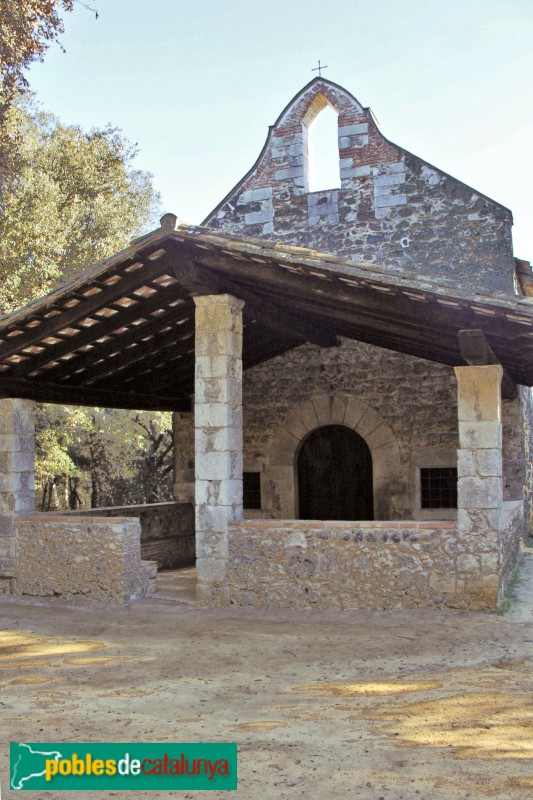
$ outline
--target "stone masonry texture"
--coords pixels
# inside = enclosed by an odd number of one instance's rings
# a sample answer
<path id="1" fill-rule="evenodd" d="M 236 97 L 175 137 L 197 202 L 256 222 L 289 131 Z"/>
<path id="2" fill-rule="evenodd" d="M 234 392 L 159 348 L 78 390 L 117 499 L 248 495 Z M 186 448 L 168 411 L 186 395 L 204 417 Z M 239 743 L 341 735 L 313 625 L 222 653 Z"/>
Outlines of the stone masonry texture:
<path id="1" fill-rule="evenodd" d="M 246 371 L 243 378 L 244 448 L 245 470 L 258 471 L 262 474 L 263 509 L 259 516 L 277 518 L 282 516 L 279 488 L 275 476 L 268 468 L 272 447 L 288 416 L 305 402 L 318 397 L 331 397 L 333 403 L 340 394 L 359 399 L 377 411 L 391 429 L 398 444 L 401 468 L 400 483 L 387 508 L 376 509 L 376 517 L 397 519 L 414 517 L 415 467 L 425 453 L 424 466 L 441 466 L 430 459 L 438 453 L 446 453 L 450 460 L 449 466 L 455 466 L 458 445 L 457 402 L 457 384 L 452 368 L 343 338 L 339 347 L 322 349 L 308 343 Z M 503 441 L 504 500 L 520 500 L 523 492 L 524 468 L 522 427 L 518 401 L 504 401 L 502 408 Z M 194 432 L 192 415 L 187 415 L 179 424 L 180 463 L 187 464 L 186 482 L 178 485 L 189 487 L 194 471 Z M 314 427 L 320 424 L 314 411 Z M 303 437 L 305 430 L 300 428 L 299 435 Z M 294 474 L 291 463 L 291 481 Z"/>
<path id="2" fill-rule="evenodd" d="M 519 551 L 517 547 L 520 511 L 517 503 L 509 503 L 503 528 L 508 544 L 506 548 L 509 558 L 507 562 L 493 562 L 491 547 L 478 540 L 463 541 L 453 522 L 378 522 L 248 521 L 230 523 L 229 552 L 229 578 L 231 603 L 239 606 L 355 610 L 392 610 L 402 608 L 442 608 L 495 611 L 497 607 L 497 593 L 486 590 L 501 576 L 502 582 L 516 567 Z"/>
<path id="3" fill-rule="evenodd" d="M 140 522 L 130 518 L 79 518 L 48 514 L 17 517 L 16 526 L 17 554 L 17 576 L 16 593 L 21 595 L 58 596 L 66 599 L 123 604 L 149 594 L 156 567 L 140 560 Z"/>
<path id="4" fill-rule="evenodd" d="M 422 607 L 465 609 L 477 606 L 464 591 L 463 576 L 468 574 L 469 558 L 458 546 L 455 525 L 450 522 L 429 523 L 375 522 L 260 522 L 230 523 L 229 577 L 231 600 L 235 605 L 292 608 L 307 608 L 353 610 L 387 610 Z M 482 601 L 477 607 L 486 608 Z"/>
<path id="5" fill-rule="evenodd" d="M 340 394 L 359 399 L 375 410 L 390 428 L 398 446 L 400 466 L 399 483 L 387 507 L 375 509 L 376 519 L 413 519 L 416 470 L 423 454 L 429 454 L 422 466 L 442 466 L 431 461 L 431 457 L 441 452 L 448 454 L 451 460 L 448 466 L 456 466 L 456 451 L 459 445 L 457 415 L 457 382 L 452 368 L 344 338 L 339 347 L 323 349 L 307 344 L 246 371 L 243 386 L 245 468 L 265 472 L 264 491 L 264 516 L 281 517 L 280 497 L 275 477 L 266 477 L 273 443 L 284 427 L 284 422 L 293 410 L 318 397 L 330 397 L 333 401 Z M 523 459 L 521 424 L 516 411 L 516 402 L 503 404 L 503 418 L 506 435 L 504 441 L 504 473 L 506 477 L 505 500 L 520 499 L 522 491 Z M 290 434 L 304 436 L 305 429 L 301 428 L 299 433 L 295 430 Z M 314 427 L 319 427 L 320 422 L 315 410 Z"/>
<path id="6" fill-rule="evenodd" d="M 287 587 L 278 595 L 283 605 L 289 596 L 299 605 L 379 607 L 413 604 L 495 609 L 517 560 L 517 534 L 524 519 L 518 511 L 508 516 L 509 503 L 522 503 L 529 491 L 524 466 L 524 426 L 531 430 L 531 395 L 499 405 L 494 415 L 485 419 L 465 419 L 475 407 L 474 397 L 464 398 L 465 376 L 487 376 L 494 368 L 458 375 L 461 402 L 458 410 L 456 377 L 453 369 L 358 342 L 342 340 L 338 348 L 321 349 L 307 344 L 246 371 L 243 387 L 244 469 L 261 473 L 262 508 L 246 515 L 284 521 L 278 529 L 269 523 L 254 529 L 230 522 L 230 591 L 232 602 L 255 605 L 274 602 L 288 542 L 299 537 L 301 561 L 292 553 L 306 581 L 307 556 L 322 565 L 335 562 L 336 588 L 318 580 L 306 588 L 298 582 L 300 575 L 286 567 Z M 372 113 L 342 88 L 318 77 L 295 96 L 271 128 L 263 150 L 252 168 L 203 223 L 231 235 L 255 236 L 379 265 L 387 273 L 406 276 L 422 287 L 433 282 L 472 293 L 515 294 L 514 267 L 511 238 L 511 211 L 383 137 Z M 312 430 L 326 424 L 346 424 L 365 439 L 372 454 L 376 522 L 417 526 L 416 520 L 447 518 L 433 529 L 404 528 L 401 548 L 393 536 L 381 540 L 388 544 L 376 549 L 372 531 L 352 533 L 324 524 L 320 530 L 284 528 L 299 515 L 295 471 L 299 445 Z M 318 192 L 309 192 L 311 124 L 327 105 L 337 111 L 340 187 Z M 420 468 L 458 466 L 459 476 L 459 510 L 429 510 L 420 508 Z M 187 465 L 182 455 L 175 495 L 187 490 Z M 395 598 L 380 595 L 380 574 Z M 411 564 L 411 581 L 406 577 L 409 570 L 394 570 L 405 562 Z M 364 601 L 355 580 L 365 583 L 367 593 Z M 344 596 L 341 589 L 345 574 L 352 575 Z M 488 393 L 499 397 L 499 385 L 490 384 Z M 375 576 L 376 590 L 369 589 L 368 573 Z M 239 561 L 239 547 L 251 556 Z M 256 556 L 265 547 L 270 559 Z M 246 564 L 251 571 L 245 584 Z"/>
<path id="7" fill-rule="evenodd" d="M 168 503 L 161 503 L 103 508 L 72 511 L 64 513 L 66 517 L 94 516 L 96 512 L 99 517 L 137 517 L 141 525 L 141 559 L 157 562 L 158 569 L 174 569 L 195 563 L 195 551 L 194 506 L 190 503 Z"/>
<path id="8" fill-rule="evenodd" d="M 517 501 L 504 504 L 504 508 L 499 535 L 499 557 L 498 561 L 499 581 L 499 599 L 503 598 L 505 591 L 513 577 L 521 559 L 521 542 L 524 526 L 523 504 Z"/>
<path id="9" fill-rule="evenodd" d="M 227 605 L 229 601 L 227 578 L 227 521 L 242 519 L 243 488 L 242 479 L 243 464 L 242 457 L 242 301 L 229 295 L 195 296 L 196 311 L 195 316 L 195 488 L 197 591 L 197 602 L 210 605 Z"/>
<path id="10" fill-rule="evenodd" d="M 314 80 L 293 99 L 270 130 L 264 149 L 254 167 L 202 224 L 225 232 L 255 236 L 332 253 L 350 259 L 380 264 L 392 272 L 404 272 L 424 282 L 429 279 L 445 285 L 479 291 L 514 293 L 514 268 L 511 237 L 512 216 L 509 210 L 386 139 L 378 128 L 373 114 L 344 89 L 322 78 Z M 338 138 L 341 185 L 339 190 L 308 193 L 308 126 L 327 104 L 338 112 Z"/>
<path id="11" fill-rule="evenodd" d="M 15 519 L 17 514 L 32 512 L 35 508 L 34 479 L 34 411 L 35 405 L 33 401 L 14 399 L 0 399 L 0 593 L 11 593 L 15 592 L 16 562 Z"/>

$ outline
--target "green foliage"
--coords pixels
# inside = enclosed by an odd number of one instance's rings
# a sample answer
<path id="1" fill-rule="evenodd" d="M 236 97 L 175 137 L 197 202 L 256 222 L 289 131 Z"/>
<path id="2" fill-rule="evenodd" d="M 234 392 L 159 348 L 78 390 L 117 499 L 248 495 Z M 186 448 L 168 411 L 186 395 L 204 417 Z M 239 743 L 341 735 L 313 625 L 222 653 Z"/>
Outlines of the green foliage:
<path id="1" fill-rule="evenodd" d="M 47 49 L 64 30 L 60 13 L 71 11 L 75 0 L 9 0 L 0 4 L 0 313 L 6 313 L 24 305 L 120 249 L 153 225 L 158 203 L 149 174 L 135 169 L 133 162 L 138 150 L 119 130 L 112 127 L 84 131 L 78 126 L 64 126 L 57 118 L 38 109 L 26 91 L 25 71 L 34 60 L 42 60 Z M 172 455 L 170 415 L 42 405 L 38 409 L 36 466 L 37 502 L 42 509 L 83 506 L 111 505 L 171 498 L 171 459 Z"/>
<path id="2" fill-rule="evenodd" d="M 171 414 L 162 412 L 131 412 L 123 410 L 69 407 L 42 405 L 38 407 L 36 469 L 37 505 L 42 511 L 56 508 L 99 507 L 172 500 L 172 447 Z"/>
<path id="3" fill-rule="evenodd" d="M 9 118 L 19 142 L 16 169 L 4 186 L 2 213 L 0 217 L 0 310 L 5 314 L 46 293 L 60 282 L 76 275 L 95 262 L 116 252 L 153 222 L 158 200 L 149 175 L 132 167 L 136 149 L 119 130 L 109 127 L 86 132 L 77 126 L 64 126 L 53 116 L 37 110 L 29 98 L 11 109 Z M 133 412 L 42 405 L 38 414 L 37 445 L 37 504 L 41 509 L 68 507 L 113 505 L 171 497 L 169 462 L 171 453 L 168 415 L 137 415 Z"/>
<path id="4" fill-rule="evenodd" d="M 0 5 L 0 69 L 1 79 L 0 90 L 5 94 L 12 94 L 17 87 L 25 86 L 27 82 L 23 72 L 33 61 L 42 60 L 45 52 L 53 41 L 57 41 L 58 37 L 64 30 L 63 24 L 58 12 L 62 10 L 71 12 L 75 0 L 9 0 Z"/>
<path id="5" fill-rule="evenodd" d="M 137 150 L 118 129 L 110 127 L 85 132 L 79 126 L 64 126 L 53 116 L 37 110 L 29 103 L 12 109 L 10 120 L 21 136 L 17 171 L 5 185 L 0 229 L 0 311 L 6 313 L 49 291 L 60 281 L 78 274 L 90 265 L 126 246 L 132 237 L 140 235 L 148 223 L 153 223 L 158 199 L 148 174 L 131 166 Z"/>
<path id="6" fill-rule="evenodd" d="M 498 615 L 502 616 L 508 613 L 511 609 L 516 596 L 515 591 L 520 578 L 520 574 L 521 558 L 520 562 L 516 568 L 509 582 L 505 591 L 504 596 L 497 610 Z"/>
<path id="7" fill-rule="evenodd" d="M 9 112 L 14 101 L 27 86 L 27 81 L 24 73 L 31 63 L 37 60 L 42 61 L 45 52 L 64 30 L 63 24 L 58 12 L 62 10 L 68 12 L 73 8 L 74 0 L 4 0 L 0 5 L 0 190 L 4 181 L 17 167 L 17 145 L 20 141 L 20 135 L 9 122 Z"/>

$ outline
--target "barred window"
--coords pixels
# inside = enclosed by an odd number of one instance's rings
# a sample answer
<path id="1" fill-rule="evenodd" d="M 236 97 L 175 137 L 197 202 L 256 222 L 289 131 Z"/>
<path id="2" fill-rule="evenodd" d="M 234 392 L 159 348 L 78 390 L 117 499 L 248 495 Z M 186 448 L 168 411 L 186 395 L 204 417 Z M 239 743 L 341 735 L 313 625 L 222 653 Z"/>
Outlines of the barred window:
<path id="1" fill-rule="evenodd" d="M 243 505 L 245 509 L 261 509 L 261 497 L 260 476 L 260 472 L 243 472 Z"/>
<path id="2" fill-rule="evenodd" d="M 421 495 L 421 508 L 457 508 L 457 468 L 420 468 Z"/>

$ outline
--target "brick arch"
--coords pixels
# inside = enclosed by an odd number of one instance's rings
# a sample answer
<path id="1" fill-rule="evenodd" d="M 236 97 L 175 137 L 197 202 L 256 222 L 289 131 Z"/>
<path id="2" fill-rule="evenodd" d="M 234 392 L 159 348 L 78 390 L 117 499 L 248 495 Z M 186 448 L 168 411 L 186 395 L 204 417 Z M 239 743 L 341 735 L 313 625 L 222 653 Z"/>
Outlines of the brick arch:
<path id="1" fill-rule="evenodd" d="M 401 480 L 403 473 L 397 439 L 391 427 L 375 409 L 363 400 L 345 393 L 333 393 L 325 395 L 318 395 L 291 410 L 277 428 L 271 440 L 265 472 L 265 478 L 273 483 L 273 494 L 279 498 L 279 511 L 282 518 L 295 518 L 297 512 L 295 470 L 296 457 L 301 443 L 313 430 L 326 425 L 343 425 L 357 432 L 367 443 L 372 456 L 375 519 L 390 519 L 393 512 L 391 495 Z"/>
<path id="2" fill-rule="evenodd" d="M 360 114 L 366 111 L 356 98 L 343 87 L 324 78 L 311 80 L 288 104 L 281 113 L 273 126 L 274 130 L 283 129 L 286 124 L 297 120 L 308 125 L 316 115 L 329 103 L 341 115 Z"/>
<path id="3" fill-rule="evenodd" d="M 201 224 L 224 230 L 245 231 L 251 228 L 253 235 L 259 235 L 261 225 L 263 234 L 272 234 L 276 229 L 276 205 L 281 202 L 280 195 L 298 197 L 308 193 L 306 154 L 307 127 L 317 114 L 329 104 L 338 114 L 339 135 L 343 130 L 342 142 L 344 153 L 343 158 L 353 158 L 368 141 L 368 130 L 378 133 L 373 117 L 369 109 L 364 108 L 353 95 L 341 86 L 320 76 L 312 80 L 290 101 L 270 128 L 266 141 L 255 163 L 246 174 L 211 212 Z M 308 234 L 308 214 L 304 213 L 299 223 Z M 352 169 L 346 165 L 344 178 L 348 179 L 347 169 Z M 315 246 L 311 240 L 308 246 Z"/>
<path id="4" fill-rule="evenodd" d="M 303 115 L 301 120 L 304 125 L 309 126 L 319 115 L 328 106 L 338 113 L 338 109 L 324 93 L 323 91 L 318 91 L 309 103 L 307 109 Z"/>

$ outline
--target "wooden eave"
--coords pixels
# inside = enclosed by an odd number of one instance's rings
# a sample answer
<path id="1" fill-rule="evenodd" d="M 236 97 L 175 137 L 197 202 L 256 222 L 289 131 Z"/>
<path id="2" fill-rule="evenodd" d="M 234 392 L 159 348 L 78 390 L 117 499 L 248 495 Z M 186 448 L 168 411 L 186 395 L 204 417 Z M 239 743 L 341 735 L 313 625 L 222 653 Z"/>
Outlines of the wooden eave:
<path id="1" fill-rule="evenodd" d="M 71 404 L 140 409 L 190 410 L 194 383 L 194 295 L 227 292 L 245 301 L 243 358 L 245 370 L 307 341 L 325 347 L 334 346 L 339 335 L 451 366 L 464 364 L 457 335 L 463 330 L 482 330 L 491 349 L 515 383 L 533 386 L 533 298 L 467 294 L 454 288 L 375 265 L 349 261 L 315 251 L 256 239 L 231 237 L 200 227 L 163 228 L 146 236 L 42 298 L 0 320 L 0 395 Z"/>
<path id="2" fill-rule="evenodd" d="M 522 259 L 515 258 L 515 272 L 517 280 L 518 288 L 521 294 L 529 297 L 533 297 L 533 275 L 531 263 Z"/>

